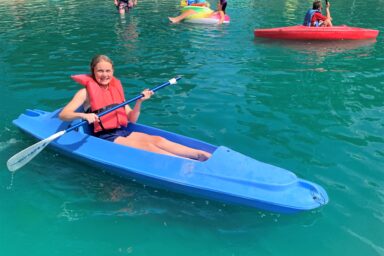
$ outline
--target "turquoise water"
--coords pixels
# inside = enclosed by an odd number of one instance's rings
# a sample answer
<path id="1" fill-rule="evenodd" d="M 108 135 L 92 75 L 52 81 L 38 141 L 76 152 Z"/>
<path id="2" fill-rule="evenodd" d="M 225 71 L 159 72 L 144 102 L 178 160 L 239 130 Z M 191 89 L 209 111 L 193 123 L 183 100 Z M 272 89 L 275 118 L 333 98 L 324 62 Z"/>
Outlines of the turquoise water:
<path id="1" fill-rule="evenodd" d="M 376 42 L 302 43 L 275 42 L 253 39 L 254 28 L 296 25 L 312 2 L 275 0 L 267 1 L 229 0 L 228 12 L 233 22 L 225 26 L 201 26 L 189 24 L 169 24 L 167 16 L 178 15 L 178 0 L 140 0 L 136 9 L 124 17 L 117 16 L 112 1 L 76 1 L 30 0 L 30 1 L 0 1 L 0 94 L 3 98 L 1 112 L 0 141 L 0 251 L 2 255 L 296 255 L 384 255 L 384 184 L 383 171 L 384 141 L 383 137 L 384 91 L 383 3 L 379 0 L 355 1 L 338 0 L 331 3 L 334 23 L 377 29 L 381 31 Z M 178 85 L 161 90 L 151 101 L 145 103 L 140 122 L 207 141 L 216 145 L 225 145 L 259 160 L 291 170 L 300 177 L 316 182 L 326 189 L 330 198 L 329 204 L 319 210 L 293 215 L 282 215 L 241 206 L 227 205 L 153 188 L 117 177 L 74 161 L 46 149 L 35 159 L 12 176 L 6 168 L 7 158 L 36 142 L 15 128 L 11 121 L 27 108 L 53 110 L 64 105 L 80 87 L 70 80 L 69 75 L 87 72 L 89 59 L 97 53 L 105 53 L 114 60 L 116 75 L 124 82 L 127 98 L 135 96 L 144 88 L 152 87 L 179 74 L 185 76 Z"/>

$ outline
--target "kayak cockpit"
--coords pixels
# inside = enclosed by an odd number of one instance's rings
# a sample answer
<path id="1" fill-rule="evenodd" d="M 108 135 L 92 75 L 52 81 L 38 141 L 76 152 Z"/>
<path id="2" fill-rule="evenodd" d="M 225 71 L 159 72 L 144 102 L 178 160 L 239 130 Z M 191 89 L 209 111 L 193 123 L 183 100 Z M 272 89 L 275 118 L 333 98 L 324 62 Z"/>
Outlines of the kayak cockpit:
<path id="1" fill-rule="evenodd" d="M 176 143 L 182 144 L 182 145 L 206 151 L 212 154 L 217 148 L 217 146 L 195 139 L 178 134 L 174 133 L 148 126 L 136 123 L 131 123 L 125 128 L 131 132 L 140 132 L 156 136 L 160 136 L 165 138 Z M 84 124 L 77 129 L 77 132 L 93 136 L 93 126 L 88 124 Z M 71 127 L 80 121 L 76 120 L 71 123 Z"/>

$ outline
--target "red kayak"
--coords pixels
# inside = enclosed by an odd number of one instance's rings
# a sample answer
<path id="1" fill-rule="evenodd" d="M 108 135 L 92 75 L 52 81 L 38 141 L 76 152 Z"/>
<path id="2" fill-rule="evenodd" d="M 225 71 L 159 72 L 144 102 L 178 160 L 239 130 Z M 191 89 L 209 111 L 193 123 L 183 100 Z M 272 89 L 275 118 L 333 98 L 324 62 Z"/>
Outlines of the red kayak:
<path id="1" fill-rule="evenodd" d="M 301 25 L 296 26 L 282 27 L 278 28 L 262 29 L 255 29 L 254 33 L 255 37 L 259 37 L 277 39 L 304 40 L 355 40 L 372 39 L 377 37 L 379 32 L 378 30 L 368 29 L 353 27 L 344 26 L 322 27 L 309 27 Z"/>

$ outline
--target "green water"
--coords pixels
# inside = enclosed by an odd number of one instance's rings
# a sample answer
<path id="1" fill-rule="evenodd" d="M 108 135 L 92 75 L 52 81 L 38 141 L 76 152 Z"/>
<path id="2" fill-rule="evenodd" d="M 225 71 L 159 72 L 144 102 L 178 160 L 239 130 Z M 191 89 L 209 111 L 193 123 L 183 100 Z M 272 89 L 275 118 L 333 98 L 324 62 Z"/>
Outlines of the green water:
<path id="1" fill-rule="evenodd" d="M 116 13 L 112 1 L 56 1 L 52 0 L 0 1 L 0 94 L 2 98 L 0 137 L 0 255 L 246 255 L 384 255 L 384 182 L 383 173 L 384 141 L 383 137 L 384 91 L 383 2 L 379 0 L 352 1 L 340 0 L 332 2 L 333 23 L 376 29 L 382 31 L 376 42 L 307 43 L 269 42 L 253 39 L 254 28 L 294 25 L 300 23 L 311 1 L 255 0 L 229 0 L 227 11 L 231 18 L 231 24 L 218 27 L 187 24 L 169 24 L 167 16 L 178 15 L 178 0 L 140 0 L 136 10 L 122 18 Z M 319 210 L 293 215 L 282 215 L 245 207 L 223 204 L 156 189 L 111 175 L 47 150 L 12 176 L 6 168 L 7 158 L 36 142 L 15 128 L 11 121 L 27 108 L 53 110 L 64 105 L 80 87 L 69 79 L 69 75 L 87 72 L 89 59 L 97 53 L 105 53 L 115 61 L 115 74 L 124 82 L 127 98 L 134 96 L 144 88 L 152 87 L 179 74 L 185 76 L 177 86 L 164 89 L 144 105 L 140 122 L 207 141 L 213 144 L 227 146 L 259 160 L 291 170 L 298 176 L 322 185 L 329 193 L 330 203 Z"/>

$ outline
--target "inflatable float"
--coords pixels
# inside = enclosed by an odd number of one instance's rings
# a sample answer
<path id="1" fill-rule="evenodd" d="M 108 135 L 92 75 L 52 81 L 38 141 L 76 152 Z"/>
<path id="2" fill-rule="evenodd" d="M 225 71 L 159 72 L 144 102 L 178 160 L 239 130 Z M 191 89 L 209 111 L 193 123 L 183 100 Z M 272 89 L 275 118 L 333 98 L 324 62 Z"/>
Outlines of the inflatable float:
<path id="1" fill-rule="evenodd" d="M 292 26 L 275 28 L 265 29 L 255 29 L 254 32 L 255 37 L 267 38 L 276 39 L 299 40 L 360 40 L 373 39 L 377 37 L 380 32 L 377 30 L 345 26 L 347 25 L 328 27 L 311 27 L 300 25 L 296 26 Z"/>
<path id="2" fill-rule="evenodd" d="M 202 18 L 204 17 L 199 18 L 195 18 L 185 19 L 185 22 L 199 24 L 216 24 L 218 23 L 220 19 L 220 15 L 216 13 L 214 13 L 209 16 L 210 17 Z M 225 15 L 223 23 L 230 23 L 230 19 L 228 15 Z"/>
<path id="3" fill-rule="evenodd" d="M 200 24 L 216 24 L 218 23 L 220 19 L 220 15 L 211 9 L 207 7 L 201 6 L 186 6 L 181 9 L 182 14 L 183 13 L 189 10 L 192 10 L 196 12 L 195 14 L 191 15 L 184 19 L 185 22 Z M 225 15 L 223 23 L 230 23 L 230 17 L 227 15 Z"/>

